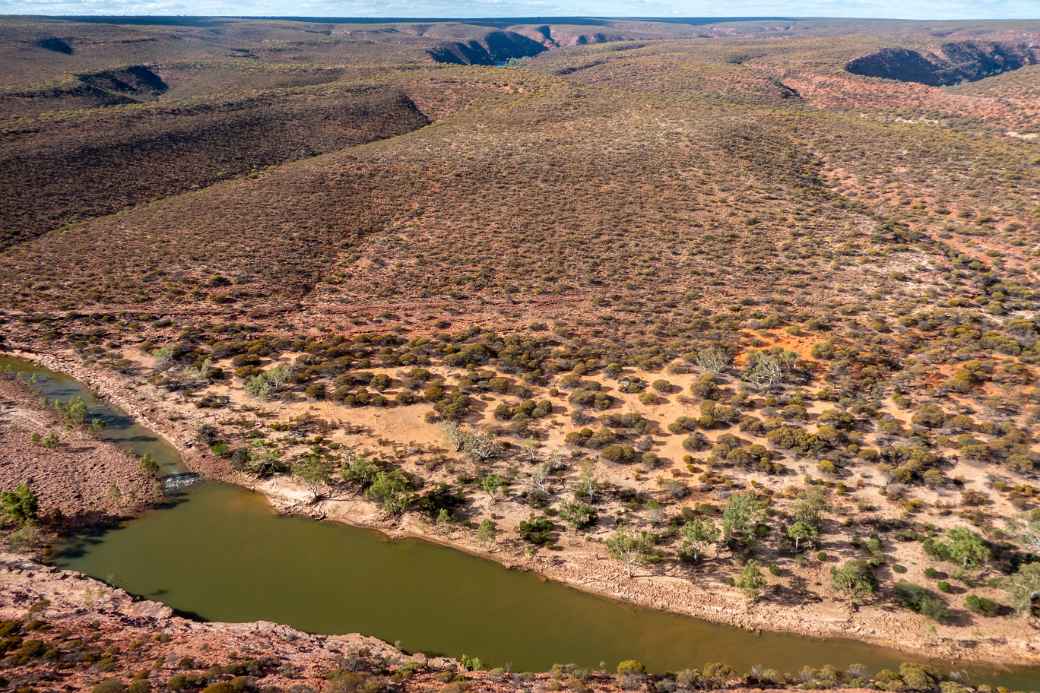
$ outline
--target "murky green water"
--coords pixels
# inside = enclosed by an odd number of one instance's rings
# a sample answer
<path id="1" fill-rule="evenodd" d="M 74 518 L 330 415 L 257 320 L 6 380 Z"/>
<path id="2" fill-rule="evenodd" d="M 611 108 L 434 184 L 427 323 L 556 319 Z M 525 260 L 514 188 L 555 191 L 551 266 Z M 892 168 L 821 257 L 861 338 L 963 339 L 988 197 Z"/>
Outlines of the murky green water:
<path id="1" fill-rule="evenodd" d="M 320 633 L 363 632 L 427 654 L 478 655 L 488 667 L 511 664 L 514 670 L 543 670 L 558 662 L 612 667 L 621 659 L 636 658 L 655 671 L 675 670 L 717 660 L 744 672 L 755 664 L 791 672 L 806 666 L 863 664 L 872 669 L 894 667 L 908 656 L 853 641 L 812 639 L 793 635 L 750 632 L 597 597 L 457 551 L 418 540 L 389 541 L 379 533 L 338 524 L 277 516 L 263 497 L 238 487 L 206 482 L 171 500 L 169 508 L 150 511 L 120 528 L 70 544 L 55 560 L 59 565 L 95 576 L 135 593 L 205 619 L 225 621 L 269 620 Z M 970 667 L 972 678 L 1028 690 L 1040 690 L 1040 670 L 997 671 L 986 667 Z M 116 443 L 136 446 L 151 435 L 142 429 Z M 66 377 L 64 387 L 72 390 L 79 385 Z"/>

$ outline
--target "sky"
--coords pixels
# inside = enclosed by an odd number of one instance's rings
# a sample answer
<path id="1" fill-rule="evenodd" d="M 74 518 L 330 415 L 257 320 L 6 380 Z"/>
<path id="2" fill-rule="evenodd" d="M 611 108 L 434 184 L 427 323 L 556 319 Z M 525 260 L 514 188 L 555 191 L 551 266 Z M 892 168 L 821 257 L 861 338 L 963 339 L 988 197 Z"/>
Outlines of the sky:
<path id="1" fill-rule="evenodd" d="M 1040 18 L 1040 0 L 724 0 L 519 0 L 145 0 L 137 2 L 125 0 L 0 0 L 0 14 L 94 14 L 233 15 L 373 17 L 471 17 L 576 16 L 707 17 L 726 16 L 849 17 L 923 19 L 1009 19 Z"/>

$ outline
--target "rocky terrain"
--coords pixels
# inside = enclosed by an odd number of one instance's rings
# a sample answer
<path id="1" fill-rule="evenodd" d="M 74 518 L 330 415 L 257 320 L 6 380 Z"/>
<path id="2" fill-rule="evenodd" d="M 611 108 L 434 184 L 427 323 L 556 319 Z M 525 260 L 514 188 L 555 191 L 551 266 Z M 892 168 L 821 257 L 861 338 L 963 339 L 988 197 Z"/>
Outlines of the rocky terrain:
<path id="1" fill-rule="evenodd" d="M 852 21 L 363 23 L 191 19 L 135 25 L 0 19 L 0 194 L 0 320 L 4 345 L 80 378 L 174 442 L 198 472 L 261 489 L 283 508 L 435 539 L 612 596 L 740 625 L 855 637 L 960 660 L 1036 664 L 1040 475 L 1040 372 L 1040 181 L 1034 23 Z M 149 501 L 146 481 L 74 426 L 56 447 L 41 444 L 52 423 L 28 412 L 27 396 L 4 389 L 2 492 L 31 481 L 46 507 L 116 516 Z M 87 470 L 55 487 L 63 465 Z"/>
<path id="2" fill-rule="evenodd" d="M 80 428 L 67 426 L 60 413 L 41 404 L 39 399 L 23 384 L 0 374 L 0 487 L 8 491 L 25 482 L 32 486 L 45 510 L 43 517 L 49 525 L 62 528 L 103 525 L 121 517 L 129 516 L 162 498 L 155 478 L 134 458 Z"/>

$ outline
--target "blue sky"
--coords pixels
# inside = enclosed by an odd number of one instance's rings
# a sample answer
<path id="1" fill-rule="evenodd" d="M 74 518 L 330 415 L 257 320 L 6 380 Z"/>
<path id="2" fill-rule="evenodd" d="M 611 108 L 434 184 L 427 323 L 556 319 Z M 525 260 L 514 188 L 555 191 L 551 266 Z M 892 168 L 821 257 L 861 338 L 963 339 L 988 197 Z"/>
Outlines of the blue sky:
<path id="1" fill-rule="evenodd" d="M 1040 0 L 728 0 L 724 2 L 703 0 L 501 0 L 145 0 L 138 2 L 122 0 L 0 0 L 0 14 L 155 14 L 242 15 L 460 17 L 556 16 L 786 16 L 879 17 L 919 19 L 1040 18 Z"/>

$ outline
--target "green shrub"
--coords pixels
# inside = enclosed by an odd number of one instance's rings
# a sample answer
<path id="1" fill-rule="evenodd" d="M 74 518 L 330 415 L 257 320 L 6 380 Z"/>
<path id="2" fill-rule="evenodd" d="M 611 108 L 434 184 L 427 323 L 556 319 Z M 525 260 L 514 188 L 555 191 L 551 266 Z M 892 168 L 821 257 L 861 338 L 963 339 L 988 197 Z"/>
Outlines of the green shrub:
<path id="1" fill-rule="evenodd" d="M 545 517 L 532 517 L 527 520 L 520 522 L 518 528 L 519 535 L 527 542 L 535 545 L 542 546 L 553 542 L 553 533 L 555 526 L 549 518 Z"/>
<path id="2" fill-rule="evenodd" d="M 39 504 L 37 495 L 26 483 L 22 483 L 12 491 L 0 492 L 0 511 L 7 520 L 19 526 L 27 525 L 36 521 Z"/>
<path id="3" fill-rule="evenodd" d="M 832 583 L 835 590 L 847 596 L 851 601 L 856 602 L 876 593 L 878 585 L 873 570 L 867 561 L 859 560 L 850 560 L 840 567 L 836 566 L 831 569 Z"/>
<path id="4" fill-rule="evenodd" d="M 560 509 L 560 517 L 566 522 L 576 529 L 583 529 L 589 527 L 596 521 L 596 513 L 593 507 L 579 500 L 569 502 L 565 502 Z"/>
<path id="5" fill-rule="evenodd" d="M 897 601 L 904 607 L 928 617 L 940 623 L 948 621 L 950 615 L 946 604 L 940 597 L 926 588 L 902 580 L 894 587 L 894 594 Z"/>
<path id="6" fill-rule="evenodd" d="M 377 471 L 371 484 L 365 492 L 366 496 L 378 503 L 387 513 L 398 514 L 407 509 L 412 498 L 412 483 L 401 470 L 394 469 L 389 471 Z"/>
<path id="7" fill-rule="evenodd" d="M 992 617 L 1000 616 L 1010 611 L 1006 606 L 988 598 L 972 594 L 965 597 L 965 605 L 967 609 L 973 613 L 985 616 Z"/>

